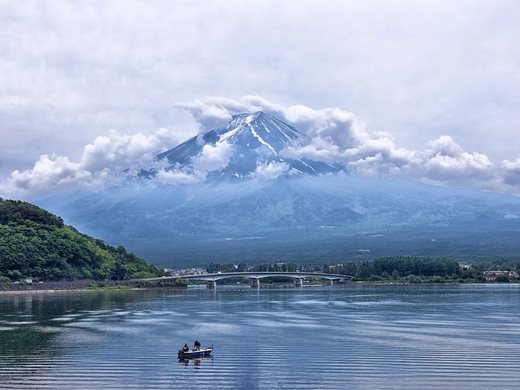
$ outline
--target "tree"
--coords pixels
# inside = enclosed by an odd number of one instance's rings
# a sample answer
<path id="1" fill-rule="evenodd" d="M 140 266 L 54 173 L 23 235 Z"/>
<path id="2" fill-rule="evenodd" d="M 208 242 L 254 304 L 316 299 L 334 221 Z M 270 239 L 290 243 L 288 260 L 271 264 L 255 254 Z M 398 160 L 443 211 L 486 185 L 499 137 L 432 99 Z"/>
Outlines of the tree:
<path id="1" fill-rule="evenodd" d="M 509 277 L 506 275 L 505 274 L 501 274 L 496 277 L 495 281 L 499 283 L 509 283 L 510 281 Z"/>
<path id="2" fill-rule="evenodd" d="M 4 200 L 0 198 L 0 276 L 8 276 L 12 281 L 25 277 L 35 277 L 43 279 L 79 279 L 88 278 L 105 279 L 109 278 L 122 279 L 132 278 L 134 274 L 149 274 L 155 276 L 161 276 L 161 271 L 129 252 L 122 246 L 115 248 L 108 245 L 101 241 L 80 233 L 72 227 L 66 226 L 60 218 L 38 207 L 25 202 Z"/>

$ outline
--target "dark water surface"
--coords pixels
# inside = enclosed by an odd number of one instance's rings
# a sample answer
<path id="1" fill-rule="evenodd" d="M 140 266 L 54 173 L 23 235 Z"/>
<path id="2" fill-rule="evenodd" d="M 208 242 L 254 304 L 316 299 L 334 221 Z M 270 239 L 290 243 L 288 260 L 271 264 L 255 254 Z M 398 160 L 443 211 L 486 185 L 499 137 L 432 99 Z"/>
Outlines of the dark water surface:
<path id="1" fill-rule="evenodd" d="M 152 291 L 101 292 L 37 295 L 0 296 L 0 388 L 44 389 L 49 388 L 140 388 L 325 389 L 510 388 L 520 387 L 520 290 L 518 285 L 439 286 L 311 287 L 279 289 L 232 289 L 219 287 L 216 291 L 200 289 L 177 292 Z M 215 346 L 214 359 L 183 363 L 177 361 L 177 348 L 197 338 Z"/>

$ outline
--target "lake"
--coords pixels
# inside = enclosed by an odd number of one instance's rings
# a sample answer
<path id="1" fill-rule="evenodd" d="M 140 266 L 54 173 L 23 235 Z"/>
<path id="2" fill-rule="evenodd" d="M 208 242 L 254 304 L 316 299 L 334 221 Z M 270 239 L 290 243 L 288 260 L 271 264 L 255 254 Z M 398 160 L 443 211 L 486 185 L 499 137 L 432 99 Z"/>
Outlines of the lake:
<path id="1" fill-rule="evenodd" d="M 520 381 L 520 285 L 495 285 L 384 286 L 341 286 L 259 289 L 219 286 L 216 290 L 190 289 L 183 291 L 124 291 L 20 295 L 0 296 L 0 388 L 46 389 L 95 388 L 131 388 L 328 389 L 434 389 L 517 388 Z M 176 352 L 185 342 L 192 344 L 195 339 L 215 347 L 214 358 L 179 363 Z"/>

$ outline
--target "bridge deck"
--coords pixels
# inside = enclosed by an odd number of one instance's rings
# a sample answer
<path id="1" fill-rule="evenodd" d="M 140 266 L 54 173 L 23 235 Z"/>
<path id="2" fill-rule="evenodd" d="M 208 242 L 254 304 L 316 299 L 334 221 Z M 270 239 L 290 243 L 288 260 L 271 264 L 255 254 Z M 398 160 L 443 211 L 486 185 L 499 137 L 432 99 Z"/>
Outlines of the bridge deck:
<path id="1" fill-rule="evenodd" d="M 354 276 L 347 275 L 322 273 L 302 272 L 229 272 L 225 273 L 210 273 L 202 274 L 182 275 L 158 277 L 159 278 L 140 279 L 136 281 L 150 281 L 173 280 L 177 279 L 190 280 L 215 281 L 228 278 L 242 277 L 252 279 L 259 279 L 271 277 L 287 277 L 295 279 L 302 279 L 311 277 L 314 278 L 320 278 L 330 280 L 350 279 Z"/>

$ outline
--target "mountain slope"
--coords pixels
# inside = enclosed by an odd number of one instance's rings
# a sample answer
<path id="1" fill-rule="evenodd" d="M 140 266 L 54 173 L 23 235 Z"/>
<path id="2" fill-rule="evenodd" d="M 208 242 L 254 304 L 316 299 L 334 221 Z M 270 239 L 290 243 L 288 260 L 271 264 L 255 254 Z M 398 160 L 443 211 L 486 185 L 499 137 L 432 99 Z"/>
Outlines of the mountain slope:
<path id="1" fill-rule="evenodd" d="M 343 175 L 284 177 L 273 180 L 247 180 L 179 186 L 121 186 L 93 194 L 80 194 L 45 200 L 44 204 L 89 233 L 96 234 L 110 242 L 128 244 L 131 249 L 162 265 L 206 264 L 210 261 L 239 261 L 252 262 L 286 260 L 302 262 L 337 262 L 349 259 L 393 255 L 466 256 L 513 255 L 520 251 L 520 198 L 481 192 L 442 188 L 401 180 L 374 180 Z"/>
<path id="2" fill-rule="evenodd" d="M 21 277 L 34 277 L 46 280 L 69 278 L 110 279 L 124 279 L 138 277 L 156 276 L 161 273 L 153 266 L 148 264 L 140 258 L 126 251 L 124 247 L 115 248 L 100 241 L 80 233 L 73 228 L 65 225 L 62 219 L 34 205 L 19 201 L 4 200 L 0 198 L 0 277 L 6 277 L 15 280 Z"/>
<path id="3" fill-rule="evenodd" d="M 206 153 L 224 150 L 226 157 L 223 164 L 206 166 L 206 181 L 187 185 L 158 184 L 149 178 L 156 173 L 151 168 L 135 180 L 94 193 L 80 192 L 55 196 L 38 202 L 87 232 L 115 244 L 125 243 L 134 251 L 164 266 L 196 264 L 204 265 L 210 262 L 253 262 L 287 260 L 299 262 L 338 262 L 350 259 L 383 256 L 452 256 L 473 257 L 497 255 L 516 255 L 520 250 L 520 198 L 476 191 L 435 187 L 405 180 L 371 179 L 350 175 L 340 163 L 327 164 L 322 162 L 284 157 L 288 149 L 308 144 L 309 137 L 271 115 L 259 112 L 236 115 L 224 126 L 201 134 L 158 156 L 168 169 L 190 173 L 201 169 L 201 159 Z M 258 168 L 267 164 L 282 167 L 284 174 L 268 178 L 258 175 Z"/>

